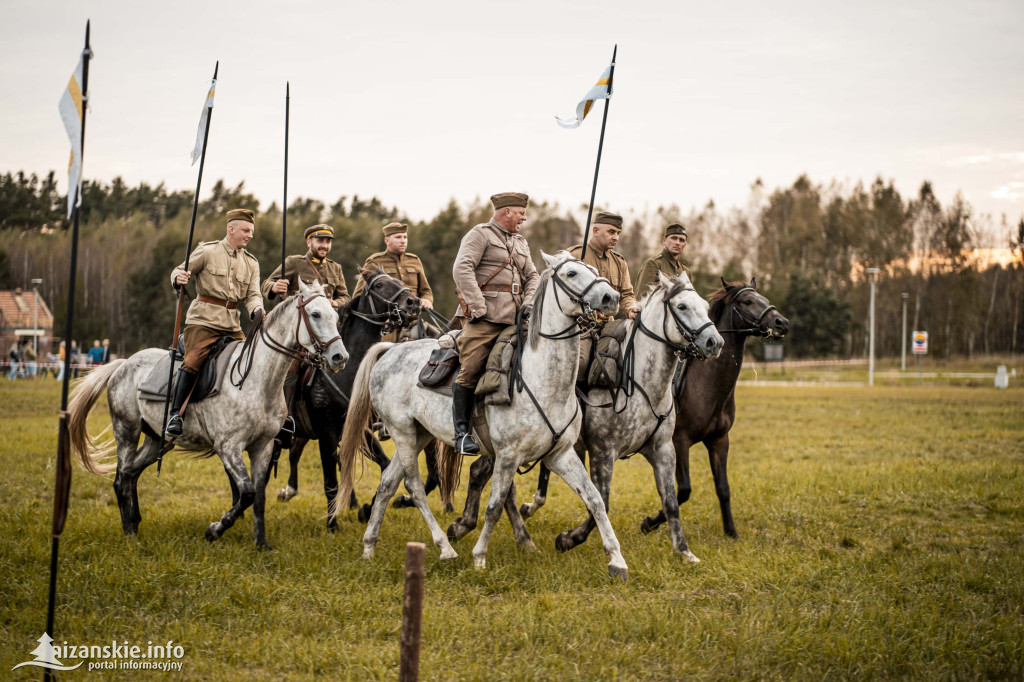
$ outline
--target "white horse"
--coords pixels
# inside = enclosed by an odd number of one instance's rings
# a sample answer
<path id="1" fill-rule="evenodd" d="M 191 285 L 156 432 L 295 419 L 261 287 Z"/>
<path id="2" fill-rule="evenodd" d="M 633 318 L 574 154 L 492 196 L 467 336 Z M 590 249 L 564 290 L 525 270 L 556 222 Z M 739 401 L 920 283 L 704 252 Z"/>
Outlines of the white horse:
<path id="1" fill-rule="evenodd" d="M 709 304 L 693 288 L 684 271 L 672 280 L 659 272 L 659 283 L 641 304 L 642 309 L 635 319 L 625 321 L 627 342 L 622 349 L 623 376 L 617 389 L 590 388 L 581 442 L 576 445 L 582 457 L 584 449 L 590 453 L 590 474 L 608 507 L 613 466 L 617 459 L 636 453 L 642 454 L 653 467 L 655 482 L 669 526 L 673 549 L 685 562 L 699 562 L 688 547 L 679 520 L 679 508 L 674 483 L 676 454 L 672 439 L 676 420 L 672 391 L 673 370 L 679 356 L 691 356 L 701 359 L 717 358 L 723 348 L 724 340 L 709 317 Z M 595 526 L 592 516 L 580 525 L 557 536 L 556 548 L 565 551 L 583 543 Z M 528 517 L 543 505 L 544 495 L 538 492 L 532 504 L 524 505 L 522 515 Z"/>
<path id="2" fill-rule="evenodd" d="M 579 351 L 578 321 L 591 309 L 613 314 L 619 307 L 619 295 L 595 270 L 563 251 L 553 256 L 541 253 L 549 267 L 542 274 L 534 299 L 528 339 L 522 342 L 518 364 L 522 388 L 510 406 L 484 406 L 495 457 L 495 471 L 483 529 L 473 551 L 475 567 L 484 569 L 489 539 L 503 507 L 518 466 L 541 459 L 579 495 L 594 516 L 609 558 L 609 575 L 625 579 L 629 572 L 599 493 L 573 449 L 583 418 L 573 390 Z M 417 385 L 417 375 L 439 343 L 432 338 L 400 345 L 378 344 L 371 348 L 356 377 L 350 410 L 340 448 L 342 486 L 337 499 L 347 501 L 354 457 L 364 441 L 363 434 L 373 408 L 387 426 L 396 444 L 396 455 L 383 474 L 363 540 L 365 558 L 372 557 L 387 504 L 403 478 L 445 560 L 458 556 L 428 507 L 418 469 L 417 454 L 433 436 L 452 444 L 454 437 L 450 398 Z M 449 460 L 458 468 L 461 457 Z"/>
<path id="3" fill-rule="evenodd" d="M 252 504 L 254 515 L 254 534 L 257 547 L 269 549 L 264 528 L 265 491 L 270 470 L 273 441 L 287 413 L 282 389 L 289 364 L 297 357 L 319 362 L 323 368 L 335 372 L 343 368 L 349 357 L 337 329 L 338 317 L 318 282 L 309 287 L 300 282 L 300 292 L 268 314 L 246 345 L 239 344 L 232 354 L 231 369 L 217 394 L 188 407 L 184 416 L 184 431 L 174 444 L 190 452 L 218 453 L 231 482 L 234 504 L 219 520 L 208 525 L 205 538 L 216 541 Z M 74 390 L 69 406 L 69 428 L 71 448 L 88 471 L 102 476 L 116 467 L 103 461 L 116 446 L 117 459 L 114 485 L 125 535 L 136 535 L 141 518 L 137 494 L 137 482 L 143 471 L 160 457 L 160 431 L 164 420 L 164 403 L 139 399 L 138 387 L 167 351 L 147 348 L 124 360 L 116 360 L 90 373 Z M 95 444 L 85 428 L 89 411 L 106 387 L 114 441 Z M 242 451 L 249 451 L 252 478 L 247 473 Z M 145 438 L 140 448 L 139 439 L 144 432 Z"/>

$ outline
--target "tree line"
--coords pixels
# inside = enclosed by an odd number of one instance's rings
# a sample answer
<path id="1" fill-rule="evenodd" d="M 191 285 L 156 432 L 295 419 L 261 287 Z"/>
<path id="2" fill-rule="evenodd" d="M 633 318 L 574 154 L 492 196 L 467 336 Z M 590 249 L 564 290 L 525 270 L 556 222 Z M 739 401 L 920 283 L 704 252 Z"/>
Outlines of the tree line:
<path id="1" fill-rule="evenodd" d="M 758 287 L 791 321 L 786 357 L 863 357 L 867 351 L 869 268 L 878 268 L 876 295 L 876 352 L 880 355 L 900 355 L 903 296 L 908 293 L 908 328 L 929 331 L 930 353 L 942 356 L 1020 352 L 1024 338 L 1021 316 L 1024 290 L 1024 219 L 995 227 L 1010 262 L 998 263 L 977 259 L 983 221 L 960 194 L 943 207 L 927 181 L 908 199 L 880 177 L 869 186 L 821 185 L 802 175 L 790 186 L 770 190 L 756 180 L 746 206 L 722 211 L 712 203 L 685 211 L 674 205 L 639 214 L 614 206 L 629 218 L 619 245 L 635 277 L 644 258 L 658 252 L 664 225 L 678 221 L 688 226 L 689 244 L 684 255 L 699 291 L 707 294 L 726 280 L 757 278 Z M 109 337 L 117 353 L 128 354 L 144 347 L 166 347 L 173 325 L 175 298 L 169 284 L 169 272 L 183 260 L 193 200 L 192 192 L 141 183 L 133 188 L 117 177 L 111 183 L 84 182 L 76 298 L 75 337 L 82 339 Z M 394 220 L 409 223 L 409 250 L 422 258 L 440 312 L 452 314 L 456 303 L 450 268 L 464 232 L 490 217 L 490 204 L 479 200 L 465 207 L 452 200 L 429 221 L 410 221 L 400 209 L 375 197 L 343 196 L 332 203 L 300 196 L 288 208 L 287 253 L 304 252 L 303 228 L 321 222 L 331 224 L 336 236 L 331 257 L 342 265 L 351 292 L 365 257 L 383 248 L 381 225 Z M 39 291 L 54 312 L 56 336 L 63 331 L 70 256 L 65 196 L 59 192 L 53 171 L 41 178 L 20 172 L 0 175 L 0 288 L 28 287 L 32 277 L 45 280 Z M 264 209 L 242 183 L 232 187 L 220 180 L 198 206 L 195 242 L 223 238 L 225 210 L 244 206 L 257 211 L 256 235 L 249 246 L 265 278 L 280 262 L 281 207 L 274 202 Z M 524 230 L 537 262 L 541 250 L 551 253 L 581 241 L 586 205 L 574 209 L 533 201 Z"/>

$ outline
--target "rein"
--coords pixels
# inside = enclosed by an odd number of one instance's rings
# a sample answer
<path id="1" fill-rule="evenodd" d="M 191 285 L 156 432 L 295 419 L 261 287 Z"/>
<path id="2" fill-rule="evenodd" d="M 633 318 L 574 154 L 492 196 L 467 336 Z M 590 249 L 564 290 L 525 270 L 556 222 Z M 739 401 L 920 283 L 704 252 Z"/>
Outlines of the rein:
<path id="1" fill-rule="evenodd" d="M 383 336 L 403 326 L 402 314 L 396 302 L 403 293 L 411 294 L 411 290 L 404 286 L 396 290 L 394 294 L 386 298 L 373 290 L 374 284 L 382 278 L 391 278 L 385 273 L 381 272 L 373 277 L 366 285 L 364 292 L 372 310 L 369 314 L 360 312 L 356 310 L 350 310 L 349 314 L 360 318 L 369 323 L 382 328 L 379 334 Z M 385 309 L 378 312 L 375 300 L 383 302 Z"/>
<path id="2" fill-rule="evenodd" d="M 229 378 L 232 384 L 240 389 L 250 374 L 254 360 L 257 338 L 261 339 L 271 350 L 314 366 L 321 364 L 322 352 L 333 343 L 341 338 L 340 333 L 324 342 L 313 329 L 305 309 L 306 305 L 317 298 L 326 296 L 320 292 L 304 299 L 301 294 L 297 295 L 297 307 L 299 314 L 296 324 L 296 343 L 298 343 L 298 334 L 304 323 L 315 350 L 311 352 L 301 348 L 297 349 L 286 346 L 272 337 L 264 325 L 265 315 L 259 315 L 244 342 L 240 353 L 230 368 Z"/>

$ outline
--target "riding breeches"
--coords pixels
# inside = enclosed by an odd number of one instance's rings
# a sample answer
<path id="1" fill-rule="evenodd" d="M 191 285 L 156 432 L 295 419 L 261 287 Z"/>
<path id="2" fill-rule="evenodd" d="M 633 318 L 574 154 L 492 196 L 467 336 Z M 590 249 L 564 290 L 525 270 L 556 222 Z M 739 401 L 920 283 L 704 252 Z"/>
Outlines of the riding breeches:
<path id="1" fill-rule="evenodd" d="M 228 332 L 199 325 L 189 325 L 184 331 L 184 354 L 183 367 L 195 373 L 199 372 L 203 363 L 210 352 L 210 347 L 222 336 L 230 336 L 241 341 L 245 336 L 240 332 Z"/>
<path id="2" fill-rule="evenodd" d="M 478 380 L 485 369 L 489 353 L 500 334 L 508 325 L 492 323 L 484 319 L 476 322 L 465 324 L 462 331 L 457 340 L 461 368 L 455 383 L 475 391 Z"/>

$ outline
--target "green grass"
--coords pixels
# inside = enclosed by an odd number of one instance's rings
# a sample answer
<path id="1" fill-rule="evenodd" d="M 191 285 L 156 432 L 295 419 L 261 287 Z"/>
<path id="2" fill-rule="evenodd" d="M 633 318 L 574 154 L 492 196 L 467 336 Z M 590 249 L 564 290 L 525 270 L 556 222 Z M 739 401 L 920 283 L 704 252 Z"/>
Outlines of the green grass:
<path id="1" fill-rule="evenodd" d="M 631 570 L 627 584 L 610 583 L 596 533 L 584 547 L 560 555 L 553 547 L 554 535 L 582 519 L 582 504 L 561 481 L 553 481 L 548 503 L 529 525 L 540 552 L 519 552 L 503 519 L 492 538 L 487 571 L 472 568 L 473 533 L 456 545 L 460 559 L 443 565 L 416 510 L 388 510 L 374 561 L 360 560 L 363 525 L 347 512 L 336 535 L 326 533 L 318 458 L 311 451 L 303 463 L 299 496 L 285 505 L 275 500 L 286 470 L 269 487 L 268 538 L 278 551 L 260 554 L 252 544 L 250 514 L 213 545 L 203 540 L 204 527 L 227 509 L 231 496 L 219 461 L 169 455 L 159 480 L 151 468 L 139 483 L 143 520 L 138 539 L 123 538 L 111 483 L 75 468 L 70 513 L 62 540 L 55 640 L 79 644 L 175 642 L 186 648 L 182 672 L 173 679 L 395 679 L 398 669 L 404 542 L 428 542 L 421 666 L 422 679 L 907 679 L 1022 678 L 1024 660 L 1024 402 L 1012 388 L 741 386 L 730 477 L 739 541 L 725 538 L 703 447 L 692 451 L 693 499 L 682 508 L 683 529 L 701 564 L 685 565 L 672 556 L 666 531 L 641 536 L 638 522 L 659 505 L 648 465 L 639 456 L 618 464 L 610 513 Z M 45 625 L 58 395 L 55 382 L 0 383 L 0 454 L 5 465 L 0 488 L 0 678 L 37 679 L 38 668 L 10 669 L 30 656 Z M 356 488 L 361 500 L 370 497 L 379 475 L 370 469 Z M 106 410 L 99 406 L 91 422 L 94 434 L 107 424 Z M 532 492 L 536 472 L 520 480 L 520 502 Z M 443 527 L 451 522 L 434 495 L 431 506 Z M 68 677 L 102 679 L 82 668 Z"/>

